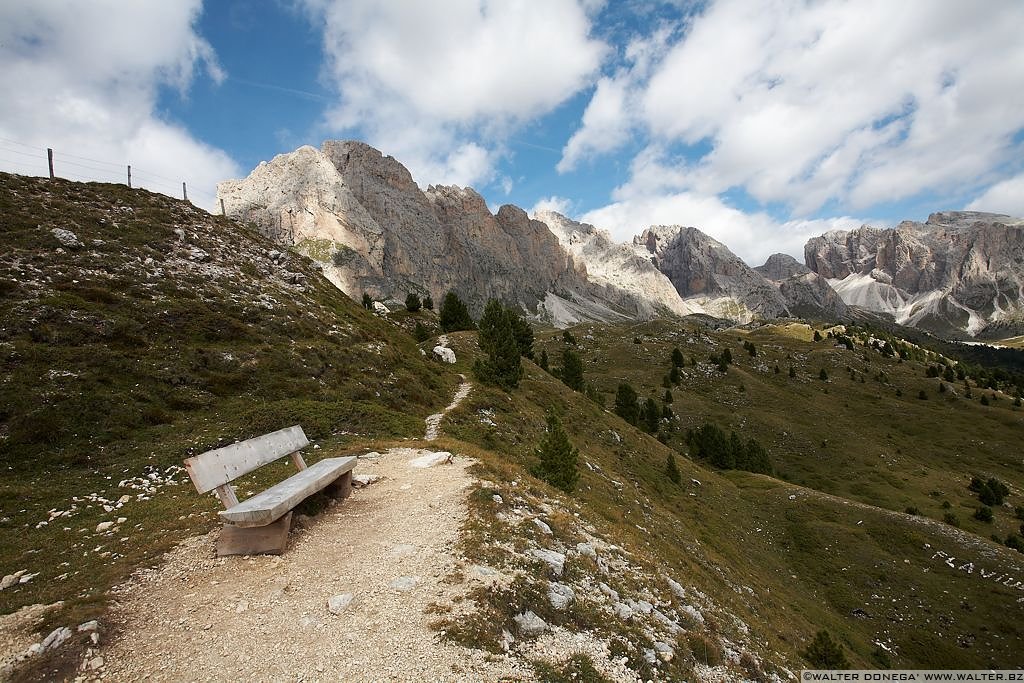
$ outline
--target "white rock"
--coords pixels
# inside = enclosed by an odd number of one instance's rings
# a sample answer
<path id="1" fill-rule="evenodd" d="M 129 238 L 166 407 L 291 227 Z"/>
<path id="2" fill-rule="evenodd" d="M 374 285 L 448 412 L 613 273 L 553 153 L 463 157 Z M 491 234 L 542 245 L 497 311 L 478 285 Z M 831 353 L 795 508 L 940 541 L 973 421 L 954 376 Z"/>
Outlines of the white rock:
<path id="1" fill-rule="evenodd" d="M 122 524 L 126 522 L 128 518 L 124 517 L 118 517 L 116 521 L 117 524 Z"/>
<path id="2" fill-rule="evenodd" d="M 590 543 L 581 543 L 576 544 L 576 549 L 579 554 L 590 558 L 596 560 L 597 558 L 597 554 L 595 549 Z"/>
<path id="3" fill-rule="evenodd" d="M 28 572 L 23 569 L 9 575 L 4 576 L 2 580 L 0 580 L 0 590 L 5 590 L 17 584 L 20 578 Z"/>
<path id="4" fill-rule="evenodd" d="M 96 620 L 91 620 L 80 624 L 77 628 L 77 632 L 91 632 L 99 630 L 99 622 Z"/>
<path id="5" fill-rule="evenodd" d="M 691 605 L 684 605 L 681 609 L 682 612 L 690 616 L 696 623 L 700 624 L 704 624 L 704 618 L 701 612 L 695 607 Z"/>
<path id="6" fill-rule="evenodd" d="M 390 587 L 400 591 L 407 591 L 412 589 L 420 582 L 420 578 L 417 576 L 405 576 L 403 577 L 399 577 L 391 581 L 389 585 Z"/>
<path id="7" fill-rule="evenodd" d="M 380 475 L 370 474 L 354 474 L 352 477 L 352 482 L 353 486 L 360 488 L 368 486 L 380 480 L 381 479 Z"/>
<path id="8" fill-rule="evenodd" d="M 682 599 L 686 599 L 686 592 L 684 588 L 670 577 L 665 577 L 670 589 L 678 598 Z"/>
<path id="9" fill-rule="evenodd" d="M 456 357 L 453 350 L 444 346 L 438 345 L 433 348 L 433 355 L 439 360 L 446 363 L 453 364 L 456 362 Z"/>
<path id="10" fill-rule="evenodd" d="M 18 581 L 19 584 L 26 584 L 33 580 L 33 579 L 39 575 L 39 572 L 35 572 L 37 573 L 25 574 L 20 577 Z"/>
<path id="11" fill-rule="evenodd" d="M 446 463 L 450 463 L 453 457 L 451 452 L 440 452 L 428 453 L 414 459 L 409 462 L 410 467 L 419 468 L 427 468 Z"/>
<path id="12" fill-rule="evenodd" d="M 613 607 L 615 613 L 619 618 L 623 620 L 627 620 L 631 618 L 633 614 L 633 610 L 627 605 L 623 603 L 616 603 Z"/>
<path id="13" fill-rule="evenodd" d="M 128 495 L 124 495 L 119 498 L 117 502 L 122 505 L 130 501 L 131 497 Z"/>
<path id="14" fill-rule="evenodd" d="M 372 304 L 372 310 L 376 315 L 384 317 L 388 315 L 391 311 L 382 303 L 375 300 Z"/>
<path id="15" fill-rule="evenodd" d="M 58 228 L 54 228 L 50 231 L 61 244 L 61 245 L 70 249 L 78 249 L 84 246 L 74 233 L 68 230 Z"/>
<path id="16" fill-rule="evenodd" d="M 498 495 L 499 494 L 494 494 L 493 496 L 492 494 L 492 499 L 495 503 L 500 505 L 504 503 L 502 496 Z"/>
<path id="17" fill-rule="evenodd" d="M 114 522 L 110 521 L 105 521 L 100 523 L 99 523 L 95 529 L 96 533 L 101 533 L 107 531 L 113 527 Z"/>
<path id="18" fill-rule="evenodd" d="M 556 575 L 560 577 L 564 569 L 565 555 L 552 550 L 542 549 L 531 549 L 528 553 L 534 557 L 548 564 Z"/>
<path id="19" fill-rule="evenodd" d="M 354 598 L 353 594 L 349 593 L 345 593 L 333 596 L 328 599 L 328 611 L 333 614 L 338 615 L 342 613 L 352 602 Z"/>
<path id="20" fill-rule="evenodd" d="M 522 635 L 528 637 L 540 635 L 547 630 L 547 623 L 533 612 L 528 610 L 514 617 L 514 621 Z"/>
<path id="21" fill-rule="evenodd" d="M 674 656 L 674 651 L 669 645 L 660 641 L 654 642 L 654 649 L 657 655 L 662 661 L 667 662 L 671 661 Z"/>
<path id="22" fill-rule="evenodd" d="M 533 521 L 536 527 L 543 533 L 548 535 L 552 535 L 552 531 L 550 527 L 544 522 L 538 518 L 534 518 Z"/>
<path id="23" fill-rule="evenodd" d="M 42 648 L 44 651 L 58 648 L 66 642 L 73 634 L 70 628 L 66 627 L 58 627 L 51 632 L 42 642 Z"/>
<path id="24" fill-rule="evenodd" d="M 560 583 L 551 583 L 548 588 L 548 597 L 549 601 L 554 608 L 560 610 L 565 608 L 567 604 L 576 598 L 573 590 L 570 586 Z"/>

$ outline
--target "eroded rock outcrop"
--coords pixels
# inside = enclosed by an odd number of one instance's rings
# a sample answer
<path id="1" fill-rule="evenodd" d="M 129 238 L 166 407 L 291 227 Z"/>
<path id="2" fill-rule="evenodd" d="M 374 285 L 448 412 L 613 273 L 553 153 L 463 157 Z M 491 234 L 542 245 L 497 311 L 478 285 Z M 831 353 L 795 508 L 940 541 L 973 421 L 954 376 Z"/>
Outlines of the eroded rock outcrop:
<path id="1" fill-rule="evenodd" d="M 891 229 L 882 229 L 866 226 L 850 231 L 832 231 L 810 240 L 805 247 L 805 259 L 809 268 L 827 279 L 847 304 L 892 315 L 898 323 L 920 327 L 942 334 L 984 334 L 985 328 L 994 324 L 1001 329 L 1021 327 L 1024 312 L 1024 221 L 1003 215 L 975 212 L 943 212 L 932 214 L 925 223 L 906 221 Z"/>
<path id="2" fill-rule="evenodd" d="M 470 188 L 433 185 L 421 191 L 404 165 L 364 143 L 352 141 L 327 141 L 320 150 L 308 146 L 261 164 L 244 180 L 222 182 L 217 188 L 228 215 L 254 224 L 262 233 L 321 262 L 325 274 L 348 295 L 358 298 L 366 291 L 377 299 L 404 299 L 408 292 L 428 293 L 437 301 L 448 291 L 455 291 L 478 316 L 488 299 L 494 298 L 565 325 L 580 321 L 651 317 L 655 308 L 642 298 L 620 288 L 590 283 L 584 266 L 577 264 L 544 223 L 529 218 L 524 210 L 507 204 L 492 215 L 483 197 Z"/>
<path id="3" fill-rule="evenodd" d="M 757 317 L 774 318 L 788 314 L 786 302 L 779 290 L 730 251 L 726 246 L 693 227 L 667 226 L 653 226 L 634 239 L 634 245 L 643 248 L 651 255 L 653 264 L 667 276 L 682 297 L 694 299 L 706 312 L 720 317 L 747 322 Z"/>

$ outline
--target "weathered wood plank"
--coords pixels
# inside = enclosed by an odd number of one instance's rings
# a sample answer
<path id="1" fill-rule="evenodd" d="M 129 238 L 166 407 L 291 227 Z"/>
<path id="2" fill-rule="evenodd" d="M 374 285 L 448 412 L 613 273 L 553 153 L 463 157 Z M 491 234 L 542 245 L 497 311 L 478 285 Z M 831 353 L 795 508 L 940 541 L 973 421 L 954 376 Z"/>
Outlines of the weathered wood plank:
<path id="1" fill-rule="evenodd" d="M 352 472 L 348 471 L 324 489 L 325 493 L 338 501 L 346 499 L 350 494 L 352 489 Z"/>
<path id="2" fill-rule="evenodd" d="M 355 456 L 324 459 L 261 493 L 227 510 L 219 512 L 220 519 L 241 527 L 256 527 L 268 525 L 278 519 L 307 497 L 321 490 L 355 467 L 357 460 Z"/>
<path id="3" fill-rule="evenodd" d="M 198 492 L 205 493 L 248 473 L 260 467 L 308 446 L 309 442 L 300 425 L 296 425 L 284 429 L 217 449 L 211 450 L 185 460 L 185 466 Z"/>
<path id="4" fill-rule="evenodd" d="M 217 543 L 217 556 L 240 555 L 267 554 L 281 555 L 285 550 L 292 516 L 290 512 L 271 524 L 259 527 L 245 528 L 227 525 L 223 528 Z"/>
<path id="5" fill-rule="evenodd" d="M 215 489 L 217 495 L 221 502 L 225 508 L 231 508 L 239 504 L 234 488 L 229 484 L 223 484 Z"/>

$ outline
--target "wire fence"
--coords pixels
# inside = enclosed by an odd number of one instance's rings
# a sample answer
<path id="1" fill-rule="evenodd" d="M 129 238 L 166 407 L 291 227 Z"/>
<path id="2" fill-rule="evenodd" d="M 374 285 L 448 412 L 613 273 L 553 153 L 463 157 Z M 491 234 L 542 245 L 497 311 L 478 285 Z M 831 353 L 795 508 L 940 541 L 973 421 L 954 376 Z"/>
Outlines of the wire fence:
<path id="1" fill-rule="evenodd" d="M 217 200 L 216 195 L 199 187 L 188 185 L 187 179 L 176 179 L 127 163 L 118 163 L 81 156 L 0 137 L 0 167 L 15 173 L 45 177 L 56 177 L 83 182 L 93 181 L 125 184 L 133 188 L 141 188 L 178 198 L 190 200 L 196 198 L 205 206 L 213 207 Z"/>

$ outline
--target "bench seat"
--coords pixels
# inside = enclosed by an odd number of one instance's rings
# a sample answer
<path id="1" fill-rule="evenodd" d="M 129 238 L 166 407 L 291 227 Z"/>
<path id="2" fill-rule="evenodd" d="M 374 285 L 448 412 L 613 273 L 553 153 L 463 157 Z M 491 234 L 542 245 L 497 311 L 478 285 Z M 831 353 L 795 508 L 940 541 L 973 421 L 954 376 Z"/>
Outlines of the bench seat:
<path id="1" fill-rule="evenodd" d="M 340 477 L 355 468 L 358 457 L 350 457 L 327 458 L 312 465 L 270 488 L 226 510 L 218 512 L 222 520 L 240 527 L 256 527 L 265 526 L 276 521 L 309 496 L 322 490 L 333 483 Z"/>

